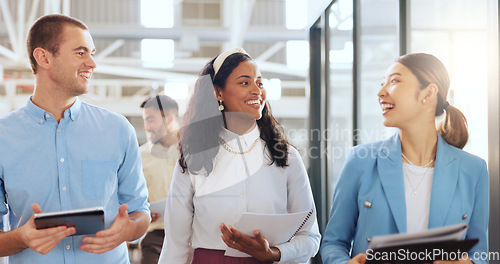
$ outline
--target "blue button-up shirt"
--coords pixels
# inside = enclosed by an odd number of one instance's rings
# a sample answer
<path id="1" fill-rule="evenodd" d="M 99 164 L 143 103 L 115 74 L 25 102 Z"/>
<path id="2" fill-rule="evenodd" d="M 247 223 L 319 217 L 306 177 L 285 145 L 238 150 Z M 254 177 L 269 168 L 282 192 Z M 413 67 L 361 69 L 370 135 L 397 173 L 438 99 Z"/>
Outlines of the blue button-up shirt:
<path id="1" fill-rule="evenodd" d="M 122 116 L 83 102 L 77 98 L 74 104 L 64 112 L 64 118 L 58 123 L 50 113 L 36 106 L 30 99 L 25 106 L 0 119 L 0 227 L 3 226 L 2 216 L 8 212 L 11 229 L 18 228 L 27 222 L 32 215 L 31 203 L 38 203 L 44 212 L 103 206 L 105 210 L 105 225 L 109 228 L 118 212 L 118 207 L 122 204 L 127 204 L 129 213 L 139 211 L 149 214 L 146 183 L 142 173 L 142 168 L 135 131 L 128 121 Z M 8 258 L 10 264 L 25 263 L 33 264 L 38 263 L 86 263 L 129 263 L 127 246 L 125 242 L 113 250 L 102 254 L 91 254 L 80 250 L 82 236 L 72 236 L 64 239 L 47 255 L 42 255 L 30 249 L 25 250 Z"/>

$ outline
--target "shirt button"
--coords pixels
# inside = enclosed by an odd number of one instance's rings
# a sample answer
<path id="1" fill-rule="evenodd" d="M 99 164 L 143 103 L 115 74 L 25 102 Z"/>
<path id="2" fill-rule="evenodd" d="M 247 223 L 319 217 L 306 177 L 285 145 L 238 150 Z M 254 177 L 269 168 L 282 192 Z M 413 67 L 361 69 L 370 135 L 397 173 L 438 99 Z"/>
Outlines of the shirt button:
<path id="1" fill-rule="evenodd" d="M 48 114 L 46 114 L 45 117 L 48 118 L 51 116 Z"/>
<path id="2" fill-rule="evenodd" d="M 60 133 L 61 131 L 61 129 L 57 129 L 57 132 Z"/>
<path id="3" fill-rule="evenodd" d="M 67 190 L 67 187 L 63 187 L 62 190 L 65 191 Z"/>
<path id="4" fill-rule="evenodd" d="M 60 162 L 64 162 L 64 158 L 60 158 Z"/>
<path id="5" fill-rule="evenodd" d="M 371 208 L 372 204 L 368 201 L 365 201 L 363 205 L 367 208 Z"/>
<path id="6" fill-rule="evenodd" d="M 40 122 L 43 122 L 44 120 L 45 119 L 40 119 Z"/>
<path id="7" fill-rule="evenodd" d="M 466 214 L 464 215 L 463 215 L 462 219 L 464 220 L 469 216 Z"/>
<path id="8" fill-rule="evenodd" d="M 366 238 L 367 242 L 371 242 L 371 238 L 369 237 Z"/>
<path id="9" fill-rule="evenodd" d="M 70 245 L 66 245 L 66 249 L 69 250 L 70 250 L 71 246 Z"/>

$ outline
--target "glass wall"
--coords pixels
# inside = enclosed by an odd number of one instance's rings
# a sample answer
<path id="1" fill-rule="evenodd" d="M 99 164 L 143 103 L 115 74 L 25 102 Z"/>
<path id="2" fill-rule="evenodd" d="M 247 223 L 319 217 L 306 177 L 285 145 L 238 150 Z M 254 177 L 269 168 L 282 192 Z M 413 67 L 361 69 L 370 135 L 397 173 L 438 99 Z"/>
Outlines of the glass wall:
<path id="1" fill-rule="evenodd" d="M 411 2 L 410 9 L 411 13 L 409 51 L 431 53 L 440 59 L 445 65 L 450 75 L 451 84 L 448 96 L 448 102 L 462 111 L 468 121 L 469 141 L 464 149 L 488 161 L 488 107 L 487 103 L 488 57 L 488 16 L 487 1 L 467 0 L 420 0 Z"/>
<path id="2" fill-rule="evenodd" d="M 328 201 L 327 206 L 330 207 L 330 203 L 335 181 L 349 150 L 352 146 L 353 142 L 353 55 L 353 1 L 349 0 L 339 0 L 332 5 L 328 12 L 329 37 L 327 42 L 329 47 L 328 56 L 329 66 L 327 73 L 329 78 L 327 84 L 328 104 L 327 140 L 327 153 L 330 161 L 327 166 L 329 178 L 328 183 Z"/>
<path id="3" fill-rule="evenodd" d="M 378 103 L 377 96 L 382 78 L 386 70 L 398 55 L 398 18 L 397 14 L 398 0 L 360 0 L 358 6 L 360 15 L 358 23 L 359 27 L 358 41 L 359 45 L 359 59 L 354 63 L 354 1 L 348 0 L 340 0 L 333 3 L 327 11 L 328 17 L 328 53 L 327 60 L 329 64 L 327 80 L 328 108 L 328 139 L 327 143 L 328 155 L 328 184 L 327 188 L 328 209 L 331 205 L 331 200 L 336 181 L 346 157 L 354 143 L 368 143 L 386 138 L 396 130 L 384 127 L 380 107 Z M 353 75 L 354 65 L 358 67 L 357 75 Z M 357 78 L 358 88 L 353 84 Z M 356 89 L 358 98 L 354 98 Z M 354 122 L 356 116 L 358 121 Z"/>
<path id="4" fill-rule="evenodd" d="M 358 116 L 358 143 L 362 144 L 376 141 L 384 139 L 393 134 L 395 130 L 383 126 L 383 121 L 382 112 L 378 102 L 378 98 L 377 94 L 380 88 L 380 84 L 387 68 L 398 56 L 398 0 L 360 0 L 360 36 L 359 53 L 360 51 L 359 71 Z"/>

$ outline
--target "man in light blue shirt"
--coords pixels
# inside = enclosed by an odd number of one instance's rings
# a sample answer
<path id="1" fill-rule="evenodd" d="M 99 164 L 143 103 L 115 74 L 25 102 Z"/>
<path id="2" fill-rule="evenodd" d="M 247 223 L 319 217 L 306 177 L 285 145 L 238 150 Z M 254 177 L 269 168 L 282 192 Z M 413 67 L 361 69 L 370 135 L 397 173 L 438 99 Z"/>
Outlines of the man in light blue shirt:
<path id="1" fill-rule="evenodd" d="M 0 256 L 9 256 L 9 263 L 51 263 L 97 263 L 114 264 L 129 263 L 126 242 L 140 238 L 146 231 L 150 221 L 146 183 L 143 176 L 137 140 L 133 127 L 124 117 L 80 101 L 77 96 L 87 92 L 88 82 L 96 66 L 93 58 L 95 47 L 87 27 L 78 20 L 63 15 L 49 15 L 41 18 L 32 26 L 28 38 L 28 52 L 36 81 L 35 92 L 25 106 L 0 119 L 0 227 L 3 226 L 2 216 L 9 212 L 11 230 L 0 231 Z M 91 236 L 72 236 L 76 228 L 63 226 L 38 230 L 34 226 L 33 213 L 97 207 L 104 207 L 106 229 Z"/>

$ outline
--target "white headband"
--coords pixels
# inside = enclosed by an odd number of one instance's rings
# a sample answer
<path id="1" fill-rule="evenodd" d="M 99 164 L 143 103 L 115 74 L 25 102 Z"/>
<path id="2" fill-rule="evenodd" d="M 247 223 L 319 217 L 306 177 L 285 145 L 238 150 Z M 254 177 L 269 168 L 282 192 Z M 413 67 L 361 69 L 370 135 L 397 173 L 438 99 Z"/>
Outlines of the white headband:
<path id="1" fill-rule="evenodd" d="M 220 69 L 220 68 L 228 56 L 229 56 L 236 53 L 240 53 L 245 54 L 249 56 L 249 54 L 242 48 L 234 48 L 236 49 L 228 50 L 220 54 L 215 60 L 213 64 L 214 72 L 214 79 Z"/>

